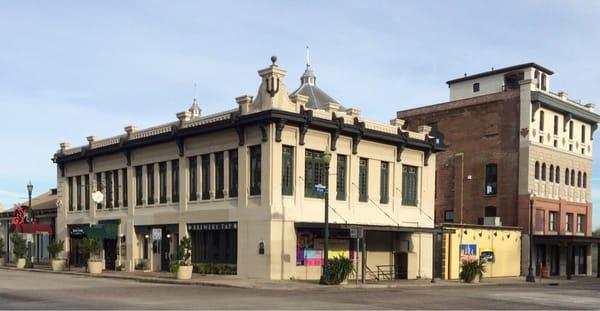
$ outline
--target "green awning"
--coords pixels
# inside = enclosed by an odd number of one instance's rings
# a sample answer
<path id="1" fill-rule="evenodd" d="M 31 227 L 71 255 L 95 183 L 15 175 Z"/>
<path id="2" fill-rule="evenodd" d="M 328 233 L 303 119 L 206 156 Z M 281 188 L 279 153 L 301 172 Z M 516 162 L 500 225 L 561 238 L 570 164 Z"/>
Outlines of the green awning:
<path id="1" fill-rule="evenodd" d="M 106 224 L 100 224 L 85 228 L 87 238 L 104 239 L 116 239 L 118 234 L 117 224 L 111 223 Z"/>

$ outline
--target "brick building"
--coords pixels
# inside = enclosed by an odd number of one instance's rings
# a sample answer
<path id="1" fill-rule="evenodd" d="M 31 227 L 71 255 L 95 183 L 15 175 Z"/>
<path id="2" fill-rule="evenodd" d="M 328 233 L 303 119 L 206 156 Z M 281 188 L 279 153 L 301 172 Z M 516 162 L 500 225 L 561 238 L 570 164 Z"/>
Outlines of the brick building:
<path id="1" fill-rule="evenodd" d="M 530 215 L 533 215 L 534 254 L 536 273 L 547 272 L 552 275 L 591 274 L 591 245 L 597 241 L 591 237 L 592 228 L 591 217 L 592 210 L 590 185 L 592 166 L 592 137 L 600 117 L 595 113 L 592 104 L 583 105 L 568 98 L 565 92 L 554 93 L 550 91 L 550 77 L 554 72 L 535 63 L 528 63 L 462 77 L 447 82 L 450 92 L 450 102 L 397 112 L 397 117 L 405 120 L 408 129 L 427 124 L 432 127 L 432 133 L 441 139 L 440 144 L 447 146 L 447 152 L 438 155 L 437 160 L 435 222 L 443 223 L 517 226 L 523 228 L 522 274 L 526 274 L 529 257 L 529 231 Z"/>

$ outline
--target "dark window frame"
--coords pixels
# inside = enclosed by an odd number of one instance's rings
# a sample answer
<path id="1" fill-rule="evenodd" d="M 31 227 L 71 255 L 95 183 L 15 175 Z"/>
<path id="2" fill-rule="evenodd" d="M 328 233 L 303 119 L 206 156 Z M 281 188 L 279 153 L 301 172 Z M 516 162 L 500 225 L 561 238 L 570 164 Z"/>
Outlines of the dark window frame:
<path id="1" fill-rule="evenodd" d="M 478 82 L 474 83 L 473 82 L 472 89 L 473 93 L 481 92 L 480 91 L 480 83 Z"/>
<path id="2" fill-rule="evenodd" d="M 210 169 L 210 154 L 205 154 L 200 156 L 201 166 L 201 200 L 211 200 L 210 193 L 211 186 Z"/>
<path id="3" fill-rule="evenodd" d="M 380 203 L 383 204 L 388 204 L 389 202 L 389 177 L 390 163 L 385 161 L 381 161 L 380 172 Z"/>
<path id="4" fill-rule="evenodd" d="M 136 206 L 141 206 L 144 204 L 143 191 L 143 170 L 142 166 L 137 166 L 135 167 L 136 193 Z"/>
<path id="5" fill-rule="evenodd" d="M 228 197 L 233 198 L 238 196 L 238 149 L 233 149 L 228 151 L 229 177 L 229 186 Z"/>
<path id="6" fill-rule="evenodd" d="M 484 194 L 490 196 L 497 195 L 498 175 L 498 165 L 495 163 L 487 163 L 485 169 L 485 181 Z"/>
<path id="7" fill-rule="evenodd" d="M 254 196 L 261 194 L 261 168 L 262 154 L 261 145 L 249 146 L 250 160 L 250 195 Z"/>
<path id="8" fill-rule="evenodd" d="M 359 202 L 368 202 L 369 198 L 368 192 L 369 186 L 369 159 L 365 158 L 359 158 L 359 183 L 358 187 L 359 193 Z"/>
<path id="9" fill-rule="evenodd" d="M 282 187 L 281 192 L 282 190 L 282 195 L 291 196 L 293 195 L 294 168 L 294 147 L 292 146 L 282 145 L 282 182 L 281 180 Z"/>
<path id="10" fill-rule="evenodd" d="M 220 199 L 224 198 L 225 187 L 224 176 L 225 172 L 224 171 L 225 166 L 224 165 L 224 153 L 225 152 L 221 151 L 214 154 L 215 160 L 215 198 Z"/>
<path id="11" fill-rule="evenodd" d="M 419 175 L 418 167 L 414 166 L 404 165 L 402 167 L 402 205 L 409 206 L 417 206 L 418 196 L 418 173 Z"/>
<path id="12" fill-rule="evenodd" d="M 322 198 L 323 194 L 316 191 L 315 186 L 320 184 L 326 187 L 328 181 L 325 177 L 325 164 L 322 159 L 324 152 L 322 151 L 306 149 L 305 152 L 305 173 L 304 177 L 305 181 L 304 186 L 304 197 L 311 198 Z"/>
<path id="13" fill-rule="evenodd" d="M 167 202 L 167 162 L 162 161 L 164 162 L 159 162 L 159 203 L 162 204 L 166 204 Z"/>
<path id="14" fill-rule="evenodd" d="M 123 207 L 128 207 L 129 203 L 128 198 L 128 190 L 129 192 L 128 185 L 128 173 L 127 168 L 124 168 L 120 171 L 122 171 L 122 177 L 123 175 L 122 181 L 123 179 L 122 185 L 123 191 Z"/>
<path id="15" fill-rule="evenodd" d="M 337 154 L 337 165 L 336 172 L 337 170 L 336 183 L 336 200 L 342 201 L 346 200 L 346 191 L 347 167 L 348 155 L 343 155 Z"/>
<path id="16" fill-rule="evenodd" d="M 179 164 L 179 159 L 171 160 L 171 202 L 175 203 L 179 202 L 180 190 L 179 180 L 180 174 L 179 169 L 180 171 Z"/>
<path id="17" fill-rule="evenodd" d="M 191 201 L 195 201 L 198 199 L 197 190 L 197 184 L 198 180 L 197 171 L 198 170 L 197 165 L 197 156 L 193 156 L 188 158 L 188 163 L 189 181 L 188 179 L 189 187 L 189 200 Z"/>
<path id="18" fill-rule="evenodd" d="M 69 177 L 67 178 L 68 196 L 68 202 L 69 200 L 68 207 L 69 211 L 74 211 L 75 206 L 74 197 L 74 190 L 73 177 Z"/>
<path id="19" fill-rule="evenodd" d="M 156 203 L 154 198 L 156 187 L 155 188 L 154 175 L 154 164 L 147 164 L 146 167 L 147 192 L 147 205 L 152 205 Z"/>

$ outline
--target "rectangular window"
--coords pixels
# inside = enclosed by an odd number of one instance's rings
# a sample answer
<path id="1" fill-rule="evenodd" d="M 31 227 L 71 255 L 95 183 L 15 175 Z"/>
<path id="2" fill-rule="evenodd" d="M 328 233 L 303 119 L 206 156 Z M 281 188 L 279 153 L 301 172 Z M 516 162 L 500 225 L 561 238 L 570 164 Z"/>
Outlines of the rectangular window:
<path id="1" fill-rule="evenodd" d="M 89 176 L 87 173 L 84 177 L 85 185 L 85 201 L 84 199 L 85 210 L 89 210 L 90 206 L 91 193 L 90 180 Z"/>
<path id="2" fill-rule="evenodd" d="M 68 193 L 68 205 L 69 211 L 73 211 L 74 209 L 74 202 L 73 187 L 74 189 L 73 181 L 73 177 L 68 177 L 67 181 Z"/>
<path id="3" fill-rule="evenodd" d="M 368 159 L 364 158 L 360 158 L 359 163 L 359 201 L 362 202 L 367 202 L 368 200 Z"/>
<path id="4" fill-rule="evenodd" d="M 558 135 L 559 122 L 558 121 L 558 116 L 555 115 L 554 117 L 553 130 L 554 135 Z"/>
<path id="5" fill-rule="evenodd" d="M 104 190 L 102 184 L 102 174 L 100 173 L 96 173 L 96 189 L 97 191 L 101 191 Z M 103 205 L 101 201 L 100 203 L 97 203 L 97 209 L 102 209 Z"/>
<path id="6" fill-rule="evenodd" d="M 387 162 L 381 162 L 380 175 L 380 202 L 381 204 L 385 204 L 389 203 L 389 163 Z"/>
<path id="7" fill-rule="evenodd" d="M 179 160 L 172 160 L 171 165 L 171 171 L 172 198 L 172 202 L 179 202 Z"/>
<path id="8" fill-rule="evenodd" d="M 122 202 L 123 200 L 123 206 L 126 207 L 128 206 L 128 181 L 127 168 L 123 168 L 122 171 L 122 186 L 123 192 L 122 190 L 123 197 Z"/>
<path id="9" fill-rule="evenodd" d="M 539 129 L 540 131 L 544 131 L 544 127 L 545 115 L 544 111 L 542 110 L 539 115 L 540 119 L 539 124 Z"/>
<path id="10" fill-rule="evenodd" d="M 497 193 L 497 164 L 487 164 L 486 166 L 485 179 L 485 195 L 496 195 Z"/>
<path id="11" fill-rule="evenodd" d="M 322 159 L 324 153 L 319 151 L 307 150 L 305 152 L 305 197 L 318 198 L 324 197 L 322 193 L 316 191 L 315 186 L 320 185 L 327 186 L 325 177 L 324 179 L 325 172 L 325 168 L 324 163 Z"/>
<path id="12" fill-rule="evenodd" d="M 250 195 L 261 195 L 261 147 L 262 146 L 259 145 L 250 147 Z"/>
<path id="13" fill-rule="evenodd" d="M 187 160 L 189 160 L 189 200 L 192 201 L 196 201 L 197 199 L 197 157 L 191 157 Z"/>
<path id="14" fill-rule="evenodd" d="M 135 168 L 135 173 L 136 201 L 136 205 L 140 206 L 143 205 L 143 195 L 142 166 L 138 166 L 136 167 Z"/>
<path id="15" fill-rule="evenodd" d="M 566 232 L 571 233 L 573 232 L 573 215 L 572 213 L 568 213 L 566 214 L 565 225 L 565 230 Z"/>
<path id="16" fill-rule="evenodd" d="M 114 191 L 113 184 L 113 176 L 111 171 L 107 171 L 109 172 L 105 172 L 106 190 L 106 204 L 107 208 L 113 208 L 113 189 Z"/>
<path id="17" fill-rule="evenodd" d="M 584 215 L 577 214 L 577 232 L 579 233 L 583 233 L 585 229 L 584 219 Z"/>
<path id="18" fill-rule="evenodd" d="M 215 153 L 215 187 L 216 185 L 215 194 L 215 198 L 224 198 L 224 152 L 219 152 Z"/>
<path id="19" fill-rule="evenodd" d="M 119 207 L 119 183 L 120 185 L 119 178 L 119 171 L 117 170 L 113 170 L 113 177 L 114 183 L 113 181 L 114 193 L 114 207 L 117 208 Z"/>
<path id="20" fill-rule="evenodd" d="M 339 200 L 346 200 L 346 187 L 347 155 L 337 155 L 337 167 L 336 194 L 337 192 L 336 199 Z"/>
<path id="21" fill-rule="evenodd" d="M 569 139 L 571 139 L 572 141 L 573 137 L 573 130 L 574 132 L 573 124 L 574 126 L 573 121 L 570 121 L 569 124 Z"/>
<path id="22" fill-rule="evenodd" d="M 545 219 L 544 210 L 538 209 L 536 209 L 535 214 L 535 219 L 534 221 L 535 225 L 534 225 L 536 233 L 537 232 L 543 232 L 545 224 L 544 225 Z"/>
<path id="23" fill-rule="evenodd" d="M 155 193 L 154 172 L 154 164 L 149 164 L 146 166 L 147 170 L 147 190 L 148 196 L 147 201 L 149 206 L 150 205 L 155 204 Z"/>
<path id="24" fill-rule="evenodd" d="M 81 183 L 81 176 L 77 176 L 76 179 L 76 206 L 78 211 L 80 211 L 82 208 L 82 202 Z"/>
<path id="25" fill-rule="evenodd" d="M 556 232 L 558 227 L 558 213 L 556 212 L 550 212 L 549 215 L 549 231 L 552 232 Z"/>
<path id="26" fill-rule="evenodd" d="M 210 198 L 210 154 L 206 154 L 201 156 L 201 160 L 202 180 L 202 200 L 209 200 Z"/>
<path id="27" fill-rule="evenodd" d="M 165 162 L 160 162 L 159 165 L 159 203 L 163 204 L 168 202 L 167 201 L 167 163 Z"/>
<path id="28" fill-rule="evenodd" d="M 293 195 L 293 147 L 289 146 L 283 146 L 282 149 L 282 195 Z"/>
<path id="29" fill-rule="evenodd" d="M 585 143 L 586 136 L 586 132 L 585 125 L 581 125 L 581 142 L 584 143 Z"/>
<path id="30" fill-rule="evenodd" d="M 445 211 L 444 212 L 444 221 L 447 222 L 454 222 L 454 214 L 453 210 L 447 210 Z"/>
<path id="31" fill-rule="evenodd" d="M 417 167 L 411 166 L 403 165 L 402 172 L 403 170 L 402 181 L 402 205 L 415 206 L 417 205 L 417 191 L 418 171 Z"/>
<path id="32" fill-rule="evenodd" d="M 237 149 L 229 150 L 229 198 L 233 198 L 238 196 L 238 154 Z"/>

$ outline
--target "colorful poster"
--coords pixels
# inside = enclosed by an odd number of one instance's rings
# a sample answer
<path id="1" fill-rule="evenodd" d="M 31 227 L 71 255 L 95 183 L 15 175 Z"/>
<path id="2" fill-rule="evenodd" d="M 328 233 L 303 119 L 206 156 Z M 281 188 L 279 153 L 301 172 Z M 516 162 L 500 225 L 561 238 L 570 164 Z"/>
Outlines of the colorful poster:
<path id="1" fill-rule="evenodd" d="M 477 245 L 475 244 L 460 244 L 460 250 L 459 248 L 460 254 L 460 259 L 461 261 L 470 260 L 477 260 Z"/>

